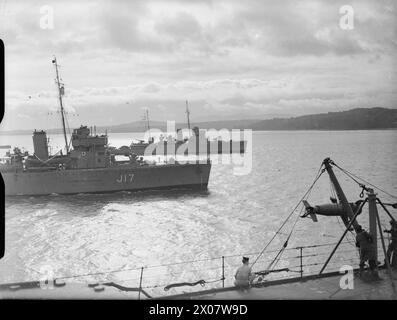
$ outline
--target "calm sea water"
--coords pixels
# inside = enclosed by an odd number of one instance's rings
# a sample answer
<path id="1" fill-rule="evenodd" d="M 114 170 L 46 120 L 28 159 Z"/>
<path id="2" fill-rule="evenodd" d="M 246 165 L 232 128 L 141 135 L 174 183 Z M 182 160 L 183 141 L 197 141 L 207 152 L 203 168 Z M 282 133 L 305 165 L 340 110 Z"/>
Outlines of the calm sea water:
<path id="1" fill-rule="evenodd" d="M 0 283 L 38 279 L 44 271 L 50 269 L 54 276 L 71 276 L 115 270 L 139 268 L 143 266 L 158 266 L 145 270 L 144 285 L 167 284 L 173 281 L 193 281 L 219 278 L 222 255 L 226 256 L 226 283 L 231 283 L 235 267 L 240 264 L 241 255 L 260 252 L 313 181 L 323 159 L 329 156 L 342 167 L 366 179 L 393 194 L 397 194 L 397 130 L 379 131 L 337 131 L 253 132 L 252 170 L 249 174 L 241 176 L 234 175 L 233 164 L 215 164 L 212 168 L 207 192 L 149 192 L 37 197 L 6 199 L 6 255 L 0 262 Z M 336 242 L 343 231 L 336 217 L 319 217 L 319 223 L 314 223 L 309 219 L 299 219 L 288 247 Z M 328 177 L 325 173 L 312 191 L 309 202 L 316 204 L 329 202 L 331 191 Z M 281 249 L 298 211 L 265 253 L 256 267 L 265 270 L 267 262 L 275 254 L 267 251 Z M 137 270 L 116 273 L 95 275 L 96 279 L 111 279 L 135 285 L 139 275 Z M 359 200 L 360 188 L 336 169 L 334 169 L 350 201 Z M 31 151 L 31 136 L 0 136 L 0 144 L 20 145 Z M 110 143 L 115 146 L 128 145 L 132 138 L 140 138 L 139 134 L 111 134 Z M 52 136 L 52 142 L 55 151 L 57 145 L 62 147 L 62 136 Z M 159 266 L 192 260 L 206 260 L 188 264 Z M 360 217 L 360 223 L 367 225 L 366 209 Z M 355 256 L 354 247 L 350 245 L 349 255 Z M 87 281 L 88 277 L 81 277 L 73 280 Z M 386 228 L 388 219 L 381 213 Z M 385 201 L 394 201 L 380 193 Z"/>

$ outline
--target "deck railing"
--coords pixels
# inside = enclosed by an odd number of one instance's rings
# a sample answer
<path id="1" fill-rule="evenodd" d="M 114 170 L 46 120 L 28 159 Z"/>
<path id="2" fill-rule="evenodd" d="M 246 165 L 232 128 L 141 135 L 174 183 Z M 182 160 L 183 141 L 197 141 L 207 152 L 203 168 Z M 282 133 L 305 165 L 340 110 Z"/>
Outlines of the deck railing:
<path id="1" fill-rule="evenodd" d="M 204 258 L 186 261 L 124 269 L 101 273 L 95 273 L 83 275 L 56 278 L 62 280 L 81 278 L 85 282 L 95 282 L 99 283 L 112 282 L 121 284 L 128 287 L 134 287 L 138 289 L 138 297 L 142 298 L 141 292 L 148 293 L 153 297 L 161 297 L 198 291 L 205 289 L 214 289 L 234 286 L 234 277 L 236 269 L 241 265 L 241 257 L 246 256 L 254 260 L 260 252 L 236 254 Z M 301 246 L 286 248 L 282 256 L 273 268 L 279 272 L 272 272 L 262 277 L 262 281 L 267 281 L 301 277 L 318 274 L 336 243 Z M 357 269 L 359 262 L 359 253 L 352 240 L 345 240 L 340 245 L 325 271 L 327 272 L 340 271 L 342 266 L 349 265 Z M 273 249 L 267 251 L 256 263 L 252 271 L 257 272 L 266 270 L 280 249 Z M 383 252 L 379 243 L 378 254 L 378 261 L 383 262 L 384 258 Z M 178 284 L 168 289 L 167 285 Z"/>

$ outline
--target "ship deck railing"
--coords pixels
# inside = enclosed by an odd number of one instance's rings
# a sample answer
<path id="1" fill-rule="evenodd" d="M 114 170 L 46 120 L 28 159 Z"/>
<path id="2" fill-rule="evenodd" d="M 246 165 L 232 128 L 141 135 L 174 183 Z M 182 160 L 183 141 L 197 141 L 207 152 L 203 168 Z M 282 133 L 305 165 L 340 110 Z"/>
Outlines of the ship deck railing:
<path id="1" fill-rule="evenodd" d="M 170 263 L 146 266 L 133 266 L 120 269 L 76 275 L 53 275 L 57 282 L 90 284 L 115 283 L 130 288 L 136 288 L 140 298 L 164 298 L 177 297 L 181 295 L 194 295 L 194 293 L 224 291 L 234 287 L 234 276 L 237 269 L 241 264 L 241 256 L 247 256 L 253 262 L 260 252 L 250 252 L 211 257 L 211 252 L 206 252 L 202 255 L 187 261 L 177 261 Z M 273 269 L 282 271 L 267 274 L 259 284 L 260 287 L 272 283 L 285 283 L 313 278 L 317 276 L 337 242 L 329 243 L 298 246 L 285 249 L 284 253 Z M 331 275 L 340 273 L 343 267 L 349 266 L 353 269 L 359 266 L 359 254 L 353 240 L 348 238 L 340 244 L 338 249 L 324 271 L 324 275 Z M 266 270 L 281 248 L 273 247 L 266 251 L 257 261 L 252 271 L 257 272 Z M 383 263 L 384 259 L 383 251 L 380 242 L 378 242 L 378 261 Z M 0 289 L 10 286 L 16 283 L 10 283 L 4 285 L 0 285 Z M 177 286 L 183 283 L 188 285 Z M 171 287 L 166 290 L 167 286 Z"/>
<path id="2" fill-rule="evenodd" d="M 251 262 L 258 256 L 259 252 L 250 252 L 213 257 L 204 257 L 183 262 L 177 262 L 165 265 L 143 267 L 142 278 L 140 274 L 142 269 L 137 270 L 136 277 L 131 277 L 130 281 L 140 283 L 142 288 L 156 296 L 165 296 L 191 293 L 208 289 L 219 289 L 234 286 L 234 276 L 237 269 L 241 264 L 242 256 L 249 257 Z M 262 284 L 273 281 L 301 278 L 318 275 L 324 264 L 337 242 L 323 244 L 288 247 L 273 269 L 278 270 L 288 269 L 289 271 L 271 272 L 263 277 Z M 359 252 L 352 240 L 342 242 L 335 254 L 327 266 L 324 273 L 340 272 L 342 267 L 349 266 L 356 269 L 359 264 Z M 265 271 L 281 248 L 272 248 L 259 258 L 251 272 Z M 205 285 L 175 287 L 165 291 L 166 286 L 183 282 L 194 283 L 200 280 L 205 280 Z M 384 256 L 379 242 L 378 255 L 378 261 L 383 262 Z"/>

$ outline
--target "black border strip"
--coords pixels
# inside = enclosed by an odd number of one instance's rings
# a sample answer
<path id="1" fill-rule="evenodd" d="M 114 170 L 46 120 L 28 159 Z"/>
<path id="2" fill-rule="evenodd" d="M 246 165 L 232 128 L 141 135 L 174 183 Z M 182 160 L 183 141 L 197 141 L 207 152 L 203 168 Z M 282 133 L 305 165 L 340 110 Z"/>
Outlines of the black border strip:
<path id="1" fill-rule="evenodd" d="M 4 205 L 5 199 L 5 188 L 3 179 L 0 173 L 0 198 L 1 196 L 0 203 L 0 260 L 4 256 L 5 250 L 5 203 Z M 0 38 L 0 76 L 2 79 L 2 85 L 0 85 L 0 122 L 3 120 L 5 108 L 5 52 L 4 54 L 5 48 L 4 43 Z"/>

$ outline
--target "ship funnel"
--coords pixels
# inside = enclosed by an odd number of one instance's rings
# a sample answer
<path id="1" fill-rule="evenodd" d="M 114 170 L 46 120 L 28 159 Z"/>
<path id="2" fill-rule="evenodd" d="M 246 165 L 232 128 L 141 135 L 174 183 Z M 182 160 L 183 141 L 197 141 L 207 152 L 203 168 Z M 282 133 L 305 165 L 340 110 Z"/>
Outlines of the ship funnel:
<path id="1" fill-rule="evenodd" d="M 43 131 L 37 131 L 35 130 L 33 134 L 34 155 L 41 160 L 47 160 L 49 157 L 48 148 L 48 144 L 46 134 L 46 132 L 42 130 Z"/>

